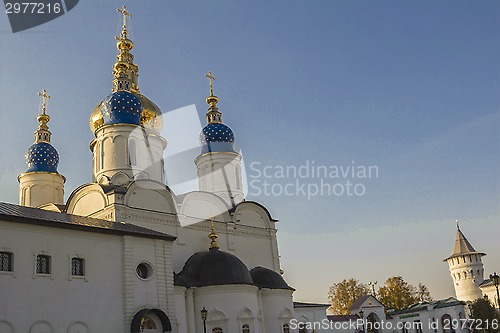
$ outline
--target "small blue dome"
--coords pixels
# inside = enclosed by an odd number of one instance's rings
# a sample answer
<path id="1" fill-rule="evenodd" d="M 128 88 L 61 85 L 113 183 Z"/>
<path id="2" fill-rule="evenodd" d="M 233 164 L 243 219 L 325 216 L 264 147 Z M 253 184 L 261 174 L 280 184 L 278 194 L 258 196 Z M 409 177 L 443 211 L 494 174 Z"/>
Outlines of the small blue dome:
<path id="1" fill-rule="evenodd" d="M 232 130 L 226 125 L 221 123 L 212 123 L 205 126 L 202 131 L 200 135 L 200 139 L 202 146 L 202 152 L 234 152 L 234 134 Z"/>
<path id="2" fill-rule="evenodd" d="M 101 105 L 101 111 L 103 118 L 104 125 L 117 124 L 131 124 L 140 125 L 141 117 L 143 108 L 140 99 L 132 93 L 125 91 L 119 91 L 111 94 L 104 99 Z"/>
<path id="3" fill-rule="evenodd" d="M 50 143 L 42 142 L 31 145 L 27 152 L 25 156 L 28 169 L 26 172 L 49 172 L 58 173 L 57 169 L 59 161 L 59 156 L 57 151 Z"/>

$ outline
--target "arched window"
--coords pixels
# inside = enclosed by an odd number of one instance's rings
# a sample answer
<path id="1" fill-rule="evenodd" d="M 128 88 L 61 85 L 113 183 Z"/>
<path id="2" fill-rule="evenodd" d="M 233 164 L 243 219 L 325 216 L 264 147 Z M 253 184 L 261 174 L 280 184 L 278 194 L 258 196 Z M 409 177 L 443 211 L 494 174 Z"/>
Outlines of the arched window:
<path id="1" fill-rule="evenodd" d="M 285 324 L 281 327 L 283 328 L 283 333 L 290 333 L 290 328 L 289 324 Z"/>
<path id="2" fill-rule="evenodd" d="M 13 254 L 10 252 L 0 252 L 0 271 L 8 272 L 12 272 L 13 270 Z"/>
<path id="3" fill-rule="evenodd" d="M 105 165 L 105 150 L 106 142 L 110 140 L 109 139 L 105 139 L 101 142 L 100 157 L 100 170 L 104 169 Z"/>
<path id="4" fill-rule="evenodd" d="M 136 144 L 135 140 L 129 140 L 128 152 L 129 158 L 129 165 L 132 166 L 136 166 L 137 164 L 137 153 Z"/>
<path id="5" fill-rule="evenodd" d="M 242 327 L 242 333 L 250 333 L 250 326 L 248 324 L 244 324 Z"/>
<path id="6" fill-rule="evenodd" d="M 464 275 L 464 279 L 467 279 L 467 272 L 464 271 L 463 273 Z"/>
<path id="7" fill-rule="evenodd" d="M 235 170 L 235 183 L 236 189 L 241 189 L 241 171 L 239 166 L 237 166 Z"/>
<path id="8" fill-rule="evenodd" d="M 74 276 L 84 276 L 85 274 L 85 269 L 84 264 L 85 266 L 85 260 L 82 258 L 73 257 L 71 261 L 71 274 Z"/>
<path id="9" fill-rule="evenodd" d="M 51 274 L 51 257 L 47 255 L 38 255 L 36 261 L 36 273 L 39 274 Z"/>
<path id="10" fill-rule="evenodd" d="M 212 333 L 223 333 L 223 329 L 220 327 L 216 327 L 212 329 Z"/>

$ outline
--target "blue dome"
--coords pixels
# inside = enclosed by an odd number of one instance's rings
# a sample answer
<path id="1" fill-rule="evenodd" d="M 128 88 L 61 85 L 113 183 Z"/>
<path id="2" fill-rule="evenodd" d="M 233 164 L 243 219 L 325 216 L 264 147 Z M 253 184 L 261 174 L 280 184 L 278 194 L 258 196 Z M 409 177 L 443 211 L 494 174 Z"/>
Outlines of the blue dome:
<path id="1" fill-rule="evenodd" d="M 54 147 L 50 143 L 42 142 L 31 145 L 27 152 L 25 156 L 28 169 L 26 172 L 50 172 L 57 173 L 57 169 L 59 161 L 59 157 L 58 153 Z"/>
<path id="2" fill-rule="evenodd" d="M 119 91 L 111 94 L 104 99 L 101 105 L 101 111 L 103 118 L 103 125 L 118 124 L 129 124 L 140 125 L 141 117 L 143 108 L 140 99 L 132 93 L 125 91 Z"/>
<path id="3" fill-rule="evenodd" d="M 212 123 L 205 126 L 202 131 L 200 135 L 200 139 L 202 146 L 202 152 L 234 152 L 234 134 L 232 130 L 226 125 L 221 123 Z"/>

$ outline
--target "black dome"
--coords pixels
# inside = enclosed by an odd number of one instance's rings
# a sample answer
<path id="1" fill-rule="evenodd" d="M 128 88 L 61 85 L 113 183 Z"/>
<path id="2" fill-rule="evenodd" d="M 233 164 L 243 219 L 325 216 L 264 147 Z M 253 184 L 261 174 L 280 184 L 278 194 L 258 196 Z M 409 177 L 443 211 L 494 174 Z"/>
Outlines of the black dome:
<path id="1" fill-rule="evenodd" d="M 295 290 L 288 285 L 281 275 L 274 271 L 273 270 L 261 267 L 254 267 L 250 272 L 251 276 L 253 280 L 254 284 L 260 288 L 275 289 L 284 289 Z"/>
<path id="2" fill-rule="evenodd" d="M 220 250 L 216 248 L 209 249 L 211 250 L 196 253 L 188 259 L 180 273 L 176 275 L 176 282 L 186 287 L 198 287 L 218 285 L 247 284 L 253 286 L 252 278 L 248 269 L 244 263 L 234 255 Z"/>

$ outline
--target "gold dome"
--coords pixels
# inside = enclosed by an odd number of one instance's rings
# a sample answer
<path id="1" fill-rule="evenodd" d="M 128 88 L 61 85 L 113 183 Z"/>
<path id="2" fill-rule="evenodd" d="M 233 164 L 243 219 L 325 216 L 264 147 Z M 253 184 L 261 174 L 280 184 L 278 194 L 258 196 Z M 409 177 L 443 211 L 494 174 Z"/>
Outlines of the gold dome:
<path id="1" fill-rule="evenodd" d="M 156 134 L 159 134 L 163 128 L 162 113 L 159 107 L 152 101 L 143 95 L 141 94 L 136 94 L 139 98 L 142 104 L 143 108 L 141 119 L 141 124 L 147 129 L 151 131 Z"/>
<path id="2" fill-rule="evenodd" d="M 163 128 L 162 113 L 159 107 L 152 101 L 143 95 L 139 93 L 134 94 L 140 99 L 143 109 L 141 117 L 141 125 L 155 134 L 159 134 Z M 98 129 L 103 126 L 104 122 L 101 110 L 102 100 L 94 109 L 90 117 L 89 125 L 92 132 L 94 132 Z"/>
<path id="3" fill-rule="evenodd" d="M 104 122 L 101 110 L 102 100 L 94 109 L 90 117 L 89 125 L 91 130 L 93 133 L 99 128 L 103 126 Z"/>

